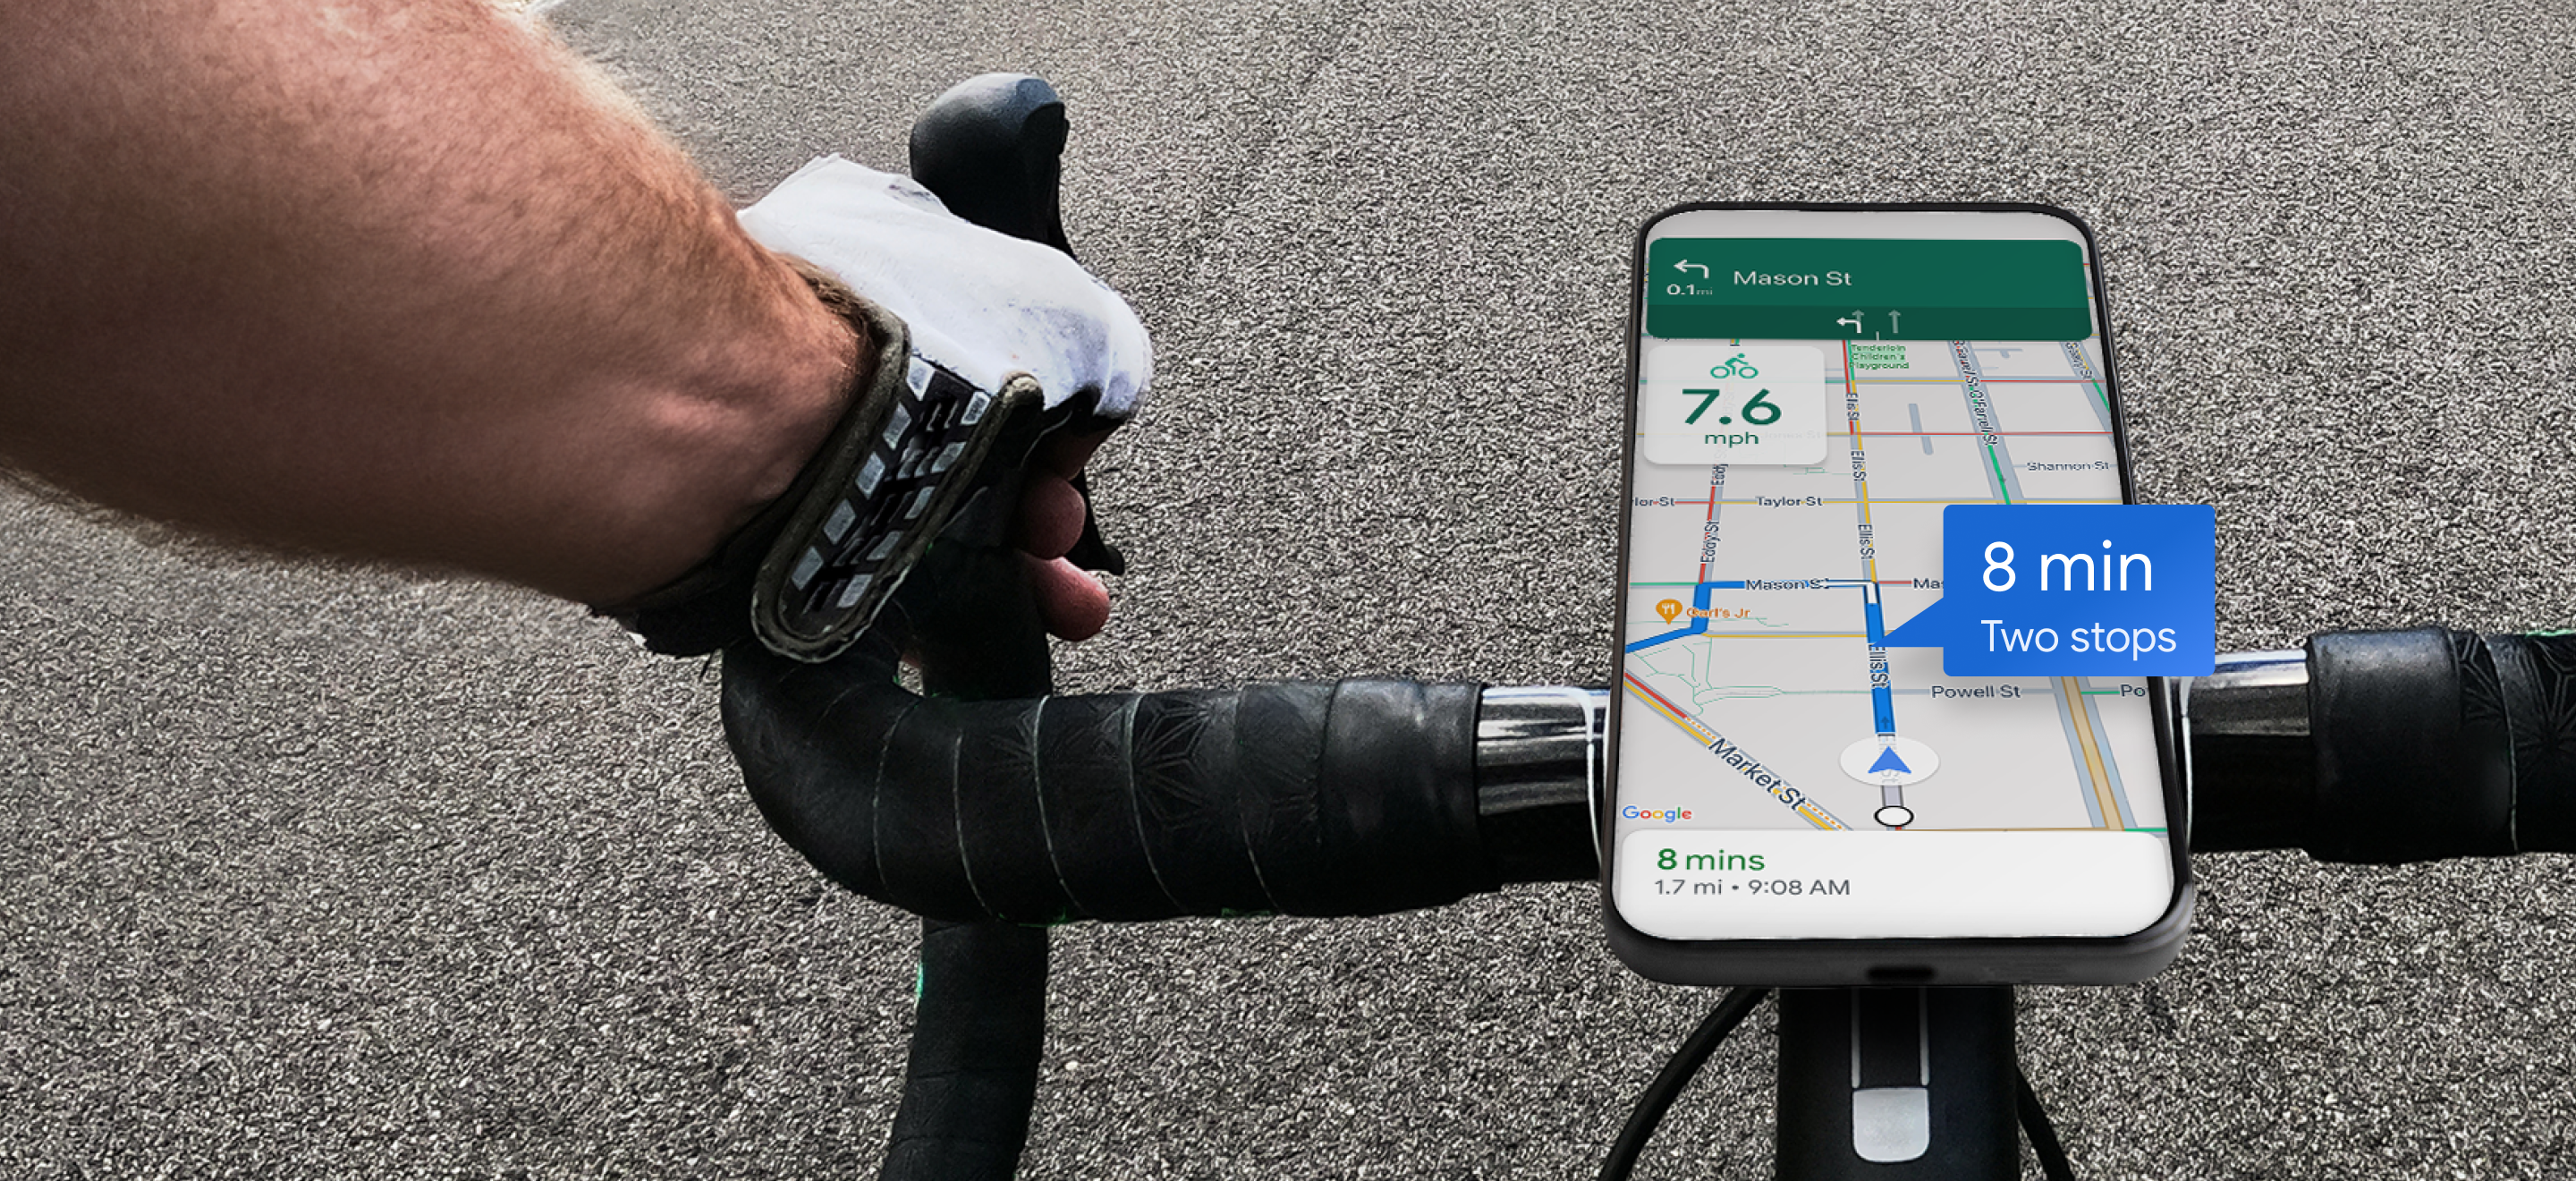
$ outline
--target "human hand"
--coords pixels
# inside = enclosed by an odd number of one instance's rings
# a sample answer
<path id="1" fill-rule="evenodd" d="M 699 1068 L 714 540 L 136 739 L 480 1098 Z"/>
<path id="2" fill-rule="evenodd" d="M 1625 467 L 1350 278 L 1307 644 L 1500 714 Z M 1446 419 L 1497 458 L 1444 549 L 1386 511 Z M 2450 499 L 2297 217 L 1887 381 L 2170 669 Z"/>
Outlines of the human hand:
<path id="1" fill-rule="evenodd" d="M 1038 382 L 1050 410 L 1079 398 L 1088 404 L 1088 421 L 1042 442 L 1027 477 L 1015 541 L 1029 556 L 1029 574 L 1047 630 L 1065 639 L 1084 639 L 1100 631 L 1109 616 L 1109 597 L 1097 578 L 1064 558 L 1081 535 L 1087 505 L 1072 481 L 1109 429 L 1136 413 L 1152 378 L 1150 345 L 1132 310 L 1115 294 L 1058 251 L 972 225 L 949 214 L 933 196 L 907 179 L 827 156 L 809 164 L 738 216 L 745 229 L 766 246 L 814 264 L 906 322 L 914 352 L 989 391 L 1024 373 Z"/>
<path id="2" fill-rule="evenodd" d="M 1111 610 L 1109 594 L 1096 575 L 1075 565 L 1066 556 L 1080 538 L 1088 513 L 1086 496 L 1071 482 L 1108 433 L 1104 430 L 1064 435 L 1046 441 L 1035 456 L 1025 484 L 1015 540 L 1027 559 L 1025 563 L 1043 622 L 1050 633 L 1067 640 L 1086 640 L 1104 629 Z"/>

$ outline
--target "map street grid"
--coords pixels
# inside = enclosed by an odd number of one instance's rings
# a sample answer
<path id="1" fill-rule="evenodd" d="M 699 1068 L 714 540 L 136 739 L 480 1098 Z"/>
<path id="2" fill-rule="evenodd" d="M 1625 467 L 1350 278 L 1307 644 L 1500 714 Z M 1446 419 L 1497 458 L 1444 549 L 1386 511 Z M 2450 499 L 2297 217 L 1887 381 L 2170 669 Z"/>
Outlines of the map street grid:
<path id="1" fill-rule="evenodd" d="M 1622 803 L 1664 812 L 1674 826 L 1711 829 L 2122 830 L 2162 834 L 2165 821 L 2144 678 L 1946 678 L 1938 649 L 1885 648 L 1880 637 L 1940 597 L 1940 510 L 1950 504 L 2105 504 L 2123 499 L 2097 338 L 2081 342 L 1825 341 L 1841 401 L 1824 460 L 1813 465 L 1636 465 L 1622 687 L 1640 716 L 1622 729 Z M 1937 771 L 1921 767 L 1926 744 L 1937 750 Z M 2031 734 L 2054 730 L 2063 743 L 2033 743 Z"/>

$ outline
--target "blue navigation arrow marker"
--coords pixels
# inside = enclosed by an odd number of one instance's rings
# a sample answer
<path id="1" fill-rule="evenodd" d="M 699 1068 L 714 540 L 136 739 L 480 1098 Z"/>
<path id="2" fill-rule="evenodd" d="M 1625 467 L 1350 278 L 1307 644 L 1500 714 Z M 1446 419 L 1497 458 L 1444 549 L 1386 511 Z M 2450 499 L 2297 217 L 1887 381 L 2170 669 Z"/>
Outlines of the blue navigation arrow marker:
<path id="1" fill-rule="evenodd" d="M 1895 749 L 1891 746 L 1883 750 L 1880 756 L 1867 770 L 1871 774 L 1892 771 L 1902 774 L 1911 774 L 1911 768 L 1899 758 Z"/>

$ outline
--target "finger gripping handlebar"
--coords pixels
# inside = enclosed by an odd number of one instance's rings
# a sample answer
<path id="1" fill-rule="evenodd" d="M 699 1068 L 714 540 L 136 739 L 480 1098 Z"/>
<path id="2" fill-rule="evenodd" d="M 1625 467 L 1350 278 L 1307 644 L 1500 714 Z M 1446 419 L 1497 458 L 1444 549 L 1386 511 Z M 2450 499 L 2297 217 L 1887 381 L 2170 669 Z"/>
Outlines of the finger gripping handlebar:
<path id="1" fill-rule="evenodd" d="M 726 732 L 752 795 L 774 829 L 845 888 L 933 918 L 1041 923 L 1084 918 L 1131 920 L 1256 912 L 1345 917 L 1440 905 L 1498 885 L 1480 836 L 1474 762 L 1479 687 L 1384 680 L 974 702 L 915 696 L 896 683 L 891 655 L 879 644 L 827 665 L 796 665 L 746 644 L 725 654 L 723 709 Z"/>

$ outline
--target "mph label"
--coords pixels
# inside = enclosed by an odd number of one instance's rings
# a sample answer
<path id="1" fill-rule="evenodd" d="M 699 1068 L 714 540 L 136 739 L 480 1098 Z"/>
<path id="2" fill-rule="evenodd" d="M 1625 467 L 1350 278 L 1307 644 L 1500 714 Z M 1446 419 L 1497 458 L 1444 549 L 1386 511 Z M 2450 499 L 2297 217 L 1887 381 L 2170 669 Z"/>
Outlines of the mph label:
<path id="1" fill-rule="evenodd" d="M 1836 388 L 1826 385 L 1824 351 L 1811 346 L 1682 344 L 1664 343 L 1651 346 L 1642 365 L 1637 427 L 1641 452 L 1649 463 L 1668 465 L 1753 464 L 1812 465 L 1824 459 L 1828 432 L 1841 407 Z"/>
<path id="2" fill-rule="evenodd" d="M 1830 938 L 2109 937 L 2143 931 L 2164 913 L 2173 891 L 2168 849 L 2156 834 L 2123 831 L 1879 832 L 1648 830 L 1622 838 L 1613 892 L 1620 916 L 1645 935 L 1681 940 Z"/>

